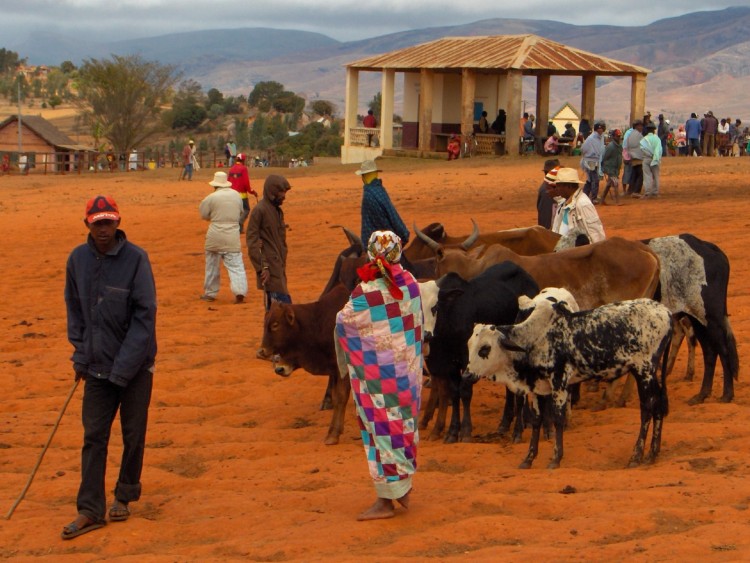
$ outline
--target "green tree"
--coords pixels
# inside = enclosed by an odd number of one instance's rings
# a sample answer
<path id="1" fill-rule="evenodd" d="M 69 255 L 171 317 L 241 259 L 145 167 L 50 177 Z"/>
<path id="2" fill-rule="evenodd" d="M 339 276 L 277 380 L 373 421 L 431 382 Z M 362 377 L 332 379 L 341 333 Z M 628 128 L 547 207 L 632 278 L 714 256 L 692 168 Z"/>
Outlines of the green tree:
<path id="1" fill-rule="evenodd" d="M 207 92 L 206 109 L 210 110 L 211 107 L 215 105 L 224 105 L 224 96 L 222 92 L 215 88 L 212 88 Z"/>
<path id="2" fill-rule="evenodd" d="M 284 92 L 284 88 L 282 84 L 274 81 L 263 81 L 256 84 L 253 90 L 248 97 L 248 104 L 252 107 L 256 107 L 261 111 L 266 112 L 270 110 L 275 99 Z"/>
<path id="3" fill-rule="evenodd" d="M 371 109 L 378 120 L 380 120 L 382 103 L 382 97 L 381 92 L 378 92 L 368 104 L 368 109 Z"/>
<path id="4" fill-rule="evenodd" d="M 311 105 L 312 111 L 321 116 L 332 116 L 335 112 L 335 108 L 334 104 L 329 101 L 325 100 L 315 100 Z"/>
<path id="5" fill-rule="evenodd" d="M 202 87 L 196 80 L 189 79 L 182 82 L 174 98 L 172 110 L 172 121 L 171 125 L 173 129 L 184 128 L 195 128 L 206 118 L 207 114 L 205 106 L 205 95 L 203 94 Z"/>
<path id="6" fill-rule="evenodd" d="M 59 69 L 54 69 L 54 68 L 49 71 L 45 84 L 46 96 L 50 97 L 56 95 L 61 95 L 67 86 L 69 78 Z"/>
<path id="7" fill-rule="evenodd" d="M 104 128 L 104 137 L 109 140 L 116 151 L 128 152 L 135 147 L 144 145 L 147 140 L 162 130 L 162 124 L 159 116 L 162 106 L 168 103 L 174 86 L 179 76 L 173 66 L 143 60 L 139 55 L 123 56 L 114 55 L 109 60 L 87 59 L 79 71 L 77 104 L 86 124 L 91 124 L 99 120 Z"/>
<path id="8" fill-rule="evenodd" d="M 64 61 L 60 64 L 60 69 L 63 73 L 68 74 L 76 70 L 76 67 L 71 61 L 68 60 Z"/>
<path id="9" fill-rule="evenodd" d="M 5 74 L 13 71 L 21 64 L 25 64 L 27 58 L 20 59 L 18 53 L 4 48 L 0 48 L 0 74 Z"/>
<path id="10" fill-rule="evenodd" d="M 306 103 L 304 99 L 292 92 L 286 91 L 282 91 L 272 102 L 272 107 L 279 112 L 297 114 L 301 113 Z"/>
<path id="11" fill-rule="evenodd" d="M 54 109 L 61 104 L 62 104 L 62 100 L 63 101 L 61 97 L 57 95 L 54 95 L 49 98 L 48 103 L 51 108 Z"/>

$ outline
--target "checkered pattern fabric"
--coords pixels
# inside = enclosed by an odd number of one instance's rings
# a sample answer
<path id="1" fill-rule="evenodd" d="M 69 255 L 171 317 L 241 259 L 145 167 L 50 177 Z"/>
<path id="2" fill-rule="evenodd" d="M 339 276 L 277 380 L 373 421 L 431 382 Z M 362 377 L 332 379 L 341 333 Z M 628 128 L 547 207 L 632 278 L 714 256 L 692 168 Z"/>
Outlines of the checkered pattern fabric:
<path id="1" fill-rule="evenodd" d="M 399 498 L 406 492 L 399 490 L 398 483 L 411 477 L 415 473 L 418 438 L 417 422 L 420 403 L 422 370 L 422 315 L 418 284 L 411 275 L 395 264 L 394 275 L 396 282 L 403 292 L 403 300 L 397 301 L 391 296 L 382 279 L 362 283 L 354 290 L 348 303 L 338 315 L 336 329 L 338 344 L 345 355 L 361 432 L 370 472 L 381 497 L 388 498 Z M 380 492 L 391 486 L 397 493 Z"/>

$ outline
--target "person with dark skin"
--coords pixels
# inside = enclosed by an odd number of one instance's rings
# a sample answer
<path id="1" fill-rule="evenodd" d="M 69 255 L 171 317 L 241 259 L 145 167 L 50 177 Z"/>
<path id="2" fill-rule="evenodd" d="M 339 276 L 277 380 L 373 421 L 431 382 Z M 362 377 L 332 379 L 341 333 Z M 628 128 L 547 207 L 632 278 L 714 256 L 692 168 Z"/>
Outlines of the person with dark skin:
<path id="1" fill-rule="evenodd" d="M 114 493 L 115 499 L 109 510 L 109 521 L 126 521 L 130 515 L 129 503 L 139 500 L 146 430 L 156 352 L 156 292 L 151 266 L 145 251 L 128 241 L 124 232 L 118 229 L 120 222 L 119 208 L 111 197 L 99 195 L 88 202 L 84 221 L 89 231 L 88 241 L 71 252 L 66 269 L 65 298 L 68 316 L 68 338 L 74 348 L 72 360 L 76 380 L 85 380 L 82 413 L 84 440 L 81 459 L 81 482 L 77 498 L 78 517 L 62 529 L 62 538 L 68 540 L 106 525 L 105 478 L 108 446 L 112 424 L 119 410 L 123 444 L 123 453 Z"/>

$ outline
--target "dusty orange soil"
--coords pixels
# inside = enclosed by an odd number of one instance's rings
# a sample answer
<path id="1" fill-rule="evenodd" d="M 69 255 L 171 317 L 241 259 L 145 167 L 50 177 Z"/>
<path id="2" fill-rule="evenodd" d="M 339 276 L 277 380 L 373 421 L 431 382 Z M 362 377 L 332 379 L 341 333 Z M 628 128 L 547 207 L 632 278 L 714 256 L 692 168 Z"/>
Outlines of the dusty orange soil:
<path id="1" fill-rule="evenodd" d="M 262 335 L 261 293 L 253 291 L 246 306 L 233 306 L 225 274 L 217 303 L 201 303 L 205 223 L 198 218 L 197 204 L 208 191 L 211 171 L 201 170 L 192 183 L 176 181 L 178 170 L 111 175 L 0 177 L 2 277 L 0 372 L 0 513 L 5 514 L 21 491 L 73 382 L 63 300 L 65 261 L 70 250 L 84 240 L 83 207 L 88 197 L 104 191 L 118 199 L 129 239 L 149 250 L 157 282 L 159 349 L 141 497 L 131 519 L 64 543 L 59 536 L 62 526 L 74 518 L 79 474 L 81 388 L 77 391 L 29 493 L 10 521 L 0 521 L 0 559 L 63 561 L 94 560 L 161 561 L 234 560 L 278 561 L 439 559 L 444 560 L 744 560 L 750 553 L 750 457 L 750 417 L 747 375 L 750 297 L 744 281 L 748 278 L 750 159 L 668 159 L 663 166 L 662 199 L 600 208 L 607 234 L 638 238 L 689 232 L 720 245 L 732 261 L 729 306 L 742 364 L 734 404 L 719 404 L 721 368 L 712 400 L 692 408 L 685 401 L 698 390 L 703 363 L 694 382 L 682 381 L 686 355 L 684 348 L 669 383 L 671 412 L 666 421 L 661 457 L 655 466 L 625 469 L 637 431 L 638 405 L 595 413 L 579 408 L 568 433 L 562 469 L 544 469 L 553 444 L 545 441 L 533 470 L 516 469 L 528 445 L 485 439 L 497 427 L 503 389 L 484 381 L 477 386 L 474 404 L 476 443 L 451 445 L 423 440 L 411 509 L 388 521 L 358 523 L 354 517 L 374 499 L 351 405 L 348 409 L 345 430 L 339 446 L 322 445 L 331 413 L 318 411 L 326 380 L 300 372 L 285 380 L 253 356 Z M 477 159 L 455 162 L 384 159 L 384 182 L 408 225 L 443 220 L 449 233 L 469 233 L 471 216 L 486 230 L 533 225 L 542 159 Z M 296 302 L 314 301 L 327 280 L 334 258 L 346 241 L 334 223 L 359 229 L 360 185 L 351 165 L 284 170 L 294 184 L 284 208 L 290 226 L 289 286 Z M 116 424 L 111 446 L 108 489 L 113 488 L 121 449 Z M 256 188 L 271 170 L 251 170 Z M 560 494 L 567 485 L 576 488 L 576 494 Z"/>

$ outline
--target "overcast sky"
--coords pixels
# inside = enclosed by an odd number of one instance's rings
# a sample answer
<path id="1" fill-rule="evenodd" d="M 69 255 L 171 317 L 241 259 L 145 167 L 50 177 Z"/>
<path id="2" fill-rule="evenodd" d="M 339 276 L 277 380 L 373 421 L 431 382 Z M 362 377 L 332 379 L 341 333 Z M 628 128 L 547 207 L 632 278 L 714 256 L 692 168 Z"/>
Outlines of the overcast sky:
<path id="1" fill-rule="evenodd" d="M 468 23 L 483 19 L 500 18 L 544 19 L 576 24 L 608 24 L 622 26 L 644 25 L 660 19 L 697 11 L 721 9 L 733 5 L 747 5 L 749 0 L 630 0 L 626 2 L 581 0 L 376 0 L 364 1 L 342 0 L 10 0 L 0 0 L 0 47 L 49 31 L 93 39 L 126 39 L 187 31 L 244 27 L 265 27 L 319 32 L 341 41 L 363 39 L 405 30 Z"/>

